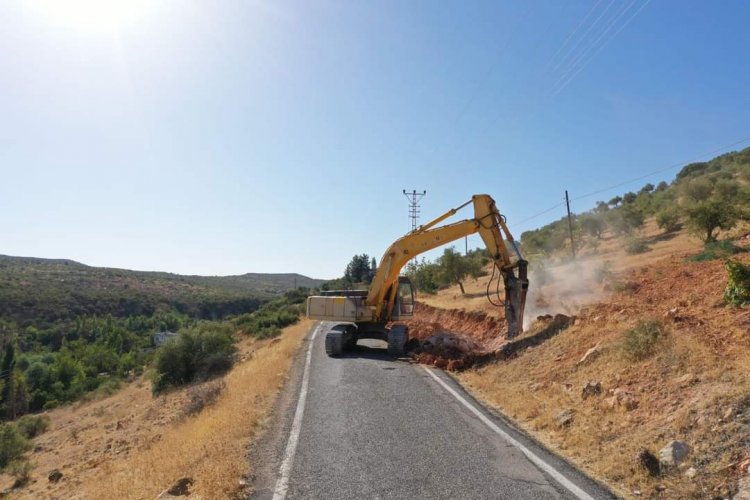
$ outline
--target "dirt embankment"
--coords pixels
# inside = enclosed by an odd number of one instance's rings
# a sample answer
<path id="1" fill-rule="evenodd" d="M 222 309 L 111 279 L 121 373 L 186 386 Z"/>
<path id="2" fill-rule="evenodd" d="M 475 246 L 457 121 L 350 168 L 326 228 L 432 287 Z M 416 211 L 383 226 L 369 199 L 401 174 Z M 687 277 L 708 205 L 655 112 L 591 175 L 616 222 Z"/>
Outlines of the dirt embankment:
<path id="1" fill-rule="evenodd" d="M 521 350 L 538 345 L 568 326 L 576 318 L 561 314 L 543 316 L 536 319 L 531 328 L 515 339 L 510 340 L 506 339 L 507 325 L 502 317 L 491 316 L 484 312 L 435 308 L 418 302 L 414 318 L 406 323 L 409 327 L 410 337 L 409 354 L 415 361 L 451 371 L 457 371 L 496 360 L 509 358 Z"/>
<path id="2" fill-rule="evenodd" d="M 610 289 L 594 302 L 579 308 L 575 319 L 541 341 L 524 345 L 508 356 L 499 356 L 508 345 L 503 343 L 504 322 L 481 313 L 420 306 L 409 328 L 416 339 L 445 338 L 464 348 L 415 354 L 419 361 L 459 370 L 457 377 L 482 400 L 500 410 L 533 434 L 626 497 L 667 498 L 730 498 L 750 464 L 750 310 L 726 306 L 722 298 L 727 276 L 720 261 L 690 262 L 682 252 L 651 263 L 614 272 L 605 285 Z M 673 466 L 662 465 L 654 472 L 642 467 L 644 449 L 657 458 L 672 440 L 684 443 L 689 451 Z M 635 341 L 649 343 L 652 350 L 642 357 L 633 357 L 633 329 L 644 319 L 661 325 L 661 334 L 652 341 L 635 337 Z M 552 324 L 536 323 L 517 342 L 527 342 L 549 328 Z M 738 258 L 750 264 L 750 254 Z M 483 362 L 467 368 L 477 357 Z"/>

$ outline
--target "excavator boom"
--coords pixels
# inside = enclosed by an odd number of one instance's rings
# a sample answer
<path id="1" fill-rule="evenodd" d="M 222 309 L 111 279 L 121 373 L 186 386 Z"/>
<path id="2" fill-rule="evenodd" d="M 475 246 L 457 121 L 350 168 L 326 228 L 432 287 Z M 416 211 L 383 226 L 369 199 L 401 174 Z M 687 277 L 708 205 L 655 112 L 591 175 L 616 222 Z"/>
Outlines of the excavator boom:
<path id="1" fill-rule="evenodd" d="M 394 242 L 383 255 L 368 293 L 366 304 L 374 309 L 373 320 L 388 321 L 392 311 L 395 294 L 389 293 L 397 282 L 401 270 L 408 261 L 420 254 L 461 238 L 478 232 L 482 238 L 498 272 L 503 277 L 505 286 L 505 311 L 508 324 L 508 337 L 513 337 L 522 331 L 526 294 L 528 287 L 527 264 L 521 255 L 503 217 L 497 209 L 494 201 L 489 195 L 474 195 L 470 201 L 444 214 Z M 439 223 L 451 216 L 472 202 L 476 217 L 451 224 L 435 227 Z M 505 244 L 506 239 L 512 247 L 517 258 L 514 263 Z"/>

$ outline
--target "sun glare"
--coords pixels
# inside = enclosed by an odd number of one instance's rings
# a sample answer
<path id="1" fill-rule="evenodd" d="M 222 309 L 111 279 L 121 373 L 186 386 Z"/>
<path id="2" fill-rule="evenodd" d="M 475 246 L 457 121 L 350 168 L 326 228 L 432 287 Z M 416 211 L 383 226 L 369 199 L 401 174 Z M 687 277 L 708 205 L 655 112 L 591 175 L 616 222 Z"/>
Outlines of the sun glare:
<path id="1" fill-rule="evenodd" d="M 40 0 L 28 3 L 54 21 L 58 22 L 80 33 L 93 34 L 113 34 L 121 31 L 145 15 L 154 3 L 147 0 Z"/>

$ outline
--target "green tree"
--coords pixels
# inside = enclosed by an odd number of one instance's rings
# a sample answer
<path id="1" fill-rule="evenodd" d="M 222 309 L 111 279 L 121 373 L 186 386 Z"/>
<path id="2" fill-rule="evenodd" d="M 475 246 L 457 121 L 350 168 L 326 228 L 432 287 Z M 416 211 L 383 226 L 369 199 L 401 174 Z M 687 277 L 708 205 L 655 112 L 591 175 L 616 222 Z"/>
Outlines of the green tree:
<path id="1" fill-rule="evenodd" d="M 11 341 L 6 343 L 4 353 L 0 367 L 0 379 L 4 380 L 2 391 L 0 394 L 0 406 L 6 419 L 13 420 L 16 418 L 15 393 L 15 387 L 16 377 L 14 377 L 16 361 L 16 349 L 14 343 Z"/>
<path id="2" fill-rule="evenodd" d="M 622 199 L 624 204 L 629 204 L 635 202 L 637 196 L 636 194 L 632 192 L 628 192 L 623 195 Z"/>
<path id="3" fill-rule="evenodd" d="M 362 254 L 360 255 L 355 255 L 346 267 L 344 275 L 345 279 L 353 283 L 369 283 L 372 279 L 374 273 L 371 267 L 371 262 L 370 257 L 366 254 Z"/>
<path id="4" fill-rule="evenodd" d="M 723 230 L 728 230 L 734 227 L 739 220 L 740 215 L 737 209 L 730 202 L 712 199 L 697 203 L 687 210 L 687 223 L 693 233 L 701 237 L 705 243 L 716 241 L 716 231 L 720 229 Z"/>
<path id="5" fill-rule="evenodd" d="M 639 194 L 646 194 L 650 193 L 654 191 L 655 187 L 652 183 L 648 183 L 647 184 L 643 186 L 639 192 Z"/>
<path id="6" fill-rule="evenodd" d="M 624 205 L 616 210 L 610 211 L 606 220 L 607 224 L 615 233 L 620 235 L 627 234 L 632 234 L 634 230 L 640 229 L 645 221 L 645 217 L 641 211 L 632 205 Z"/>
<path id="7" fill-rule="evenodd" d="M 680 217 L 678 211 L 674 208 L 666 208 L 656 214 L 656 220 L 658 227 L 667 233 L 678 230 L 680 226 Z"/>
<path id="8" fill-rule="evenodd" d="M 661 181 L 656 187 L 656 192 L 660 192 L 664 191 L 668 189 L 669 185 L 666 181 Z"/>
<path id="9" fill-rule="evenodd" d="M 728 201 L 734 200 L 738 195 L 740 191 L 740 185 L 737 181 L 733 180 L 725 179 L 721 179 L 716 182 L 714 188 L 715 196 L 720 199 Z"/>
<path id="10" fill-rule="evenodd" d="M 683 184 L 682 192 L 691 202 L 699 202 L 707 200 L 712 194 L 714 187 L 712 183 L 706 178 L 701 177 L 697 178 L 691 179 L 689 181 Z"/>
<path id="11" fill-rule="evenodd" d="M 76 360 L 68 349 L 64 348 L 57 356 L 52 369 L 56 380 L 53 384 L 53 389 L 56 393 L 55 396 L 61 400 L 72 400 L 79 396 L 84 390 L 85 372 L 80 362 Z"/>
<path id="12" fill-rule="evenodd" d="M 438 260 L 446 281 L 451 284 L 455 283 L 458 284 L 462 294 L 465 294 L 465 290 L 462 282 L 470 272 L 470 267 L 467 261 L 455 250 L 455 246 L 445 249 L 443 254 Z"/>
<path id="13" fill-rule="evenodd" d="M 623 213 L 622 216 L 627 226 L 631 231 L 640 229 L 643 225 L 645 221 L 644 213 L 640 210 L 634 207 L 626 207 L 621 209 Z"/>
<path id="14" fill-rule="evenodd" d="M 578 222 L 581 228 L 585 233 L 598 239 L 601 239 L 603 231 L 606 229 L 606 223 L 601 215 L 587 213 L 589 214 L 583 214 L 578 217 Z"/>
<path id="15" fill-rule="evenodd" d="M 619 195 L 614 197 L 607 202 L 610 206 L 615 207 L 620 204 L 623 200 L 623 198 Z"/>
<path id="16" fill-rule="evenodd" d="M 428 293 L 436 293 L 440 284 L 440 274 L 441 270 L 439 265 L 428 261 L 423 257 L 417 264 L 409 263 L 406 273 L 417 290 Z"/>

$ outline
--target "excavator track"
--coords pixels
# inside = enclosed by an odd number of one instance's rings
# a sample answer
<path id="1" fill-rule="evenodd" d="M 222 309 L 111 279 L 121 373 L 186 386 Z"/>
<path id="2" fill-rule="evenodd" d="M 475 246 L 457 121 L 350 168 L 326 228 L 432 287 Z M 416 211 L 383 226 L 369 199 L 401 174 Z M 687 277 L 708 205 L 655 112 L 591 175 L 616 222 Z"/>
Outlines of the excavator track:
<path id="1" fill-rule="evenodd" d="M 408 328 L 404 325 L 395 325 L 388 331 L 388 354 L 397 357 L 405 356 L 405 348 L 408 341 Z"/>

